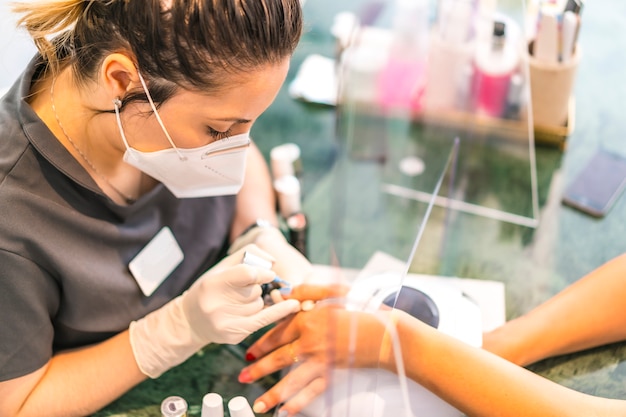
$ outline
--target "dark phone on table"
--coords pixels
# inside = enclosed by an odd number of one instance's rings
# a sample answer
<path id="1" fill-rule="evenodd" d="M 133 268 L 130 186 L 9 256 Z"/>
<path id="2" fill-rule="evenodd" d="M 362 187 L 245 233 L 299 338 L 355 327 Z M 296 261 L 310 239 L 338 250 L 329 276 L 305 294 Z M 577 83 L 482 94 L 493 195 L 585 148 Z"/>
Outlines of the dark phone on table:
<path id="1" fill-rule="evenodd" d="M 570 185 L 566 188 L 563 199 L 563 203 L 595 217 L 602 217 L 606 215 L 626 186 L 626 158 L 599 149 Z"/>

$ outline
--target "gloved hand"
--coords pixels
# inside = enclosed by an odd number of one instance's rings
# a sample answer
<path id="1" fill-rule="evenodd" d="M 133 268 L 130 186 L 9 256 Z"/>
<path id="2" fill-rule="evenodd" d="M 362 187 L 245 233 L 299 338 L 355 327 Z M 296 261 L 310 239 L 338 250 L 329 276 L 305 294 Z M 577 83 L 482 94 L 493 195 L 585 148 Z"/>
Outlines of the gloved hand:
<path id="1" fill-rule="evenodd" d="M 256 227 L 236 239 L 229 249 L 229 253 L 233 253 L 240 250 L 245 245 L 253 244 L 272 256 L 268 259 L 273 261 L 273 270 L 283 279 L 290 282 L 293 286 L 298 285 L 310 279 L 313 271 L 311 263 L 296 248 L 289 244 L 280 230 L 275 227 Z"/>
<path id="2" fill-rule="evenodd" d="M 260 257 L 272 258 L 254 245 L 249 245 L 227 257 L 204 274 L 184 293 L 161 308 L 130 324 L 130 341 L 138 366 L 143 373 L 154 379 L 172 367 L 181 363 L 202 347 L 209 343 L 221 343 L 236 344 L 255 331 L 299 310 L 299 301 L 289 299 L 265 308 L 261 295 L 261 284 L 271 282 L 276 275 L 273 271 L 259 267 L 242 264 L 244 251 L 249 251 Z"/>

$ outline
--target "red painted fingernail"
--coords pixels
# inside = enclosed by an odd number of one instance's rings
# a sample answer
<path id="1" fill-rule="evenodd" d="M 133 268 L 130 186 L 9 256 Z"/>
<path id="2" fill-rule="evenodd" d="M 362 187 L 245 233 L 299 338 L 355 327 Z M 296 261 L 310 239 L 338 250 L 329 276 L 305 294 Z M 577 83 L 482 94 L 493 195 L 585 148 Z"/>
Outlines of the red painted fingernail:
<path id="1" fill-rule="evenodd" d="M 240 373 L 238 377 L 238 381 L 241 383 L 245 384 L 250 383 L 252 382 L 252 378 L 248 370 L 247 369 L 243 369 Z"/>
<path id="2" fill-rule="evenodd" d="M 251 362 L 255 361 L 256 359 L 256 358 L 253 354 L 248 352 L 245 357 L 246 361 Z"/>

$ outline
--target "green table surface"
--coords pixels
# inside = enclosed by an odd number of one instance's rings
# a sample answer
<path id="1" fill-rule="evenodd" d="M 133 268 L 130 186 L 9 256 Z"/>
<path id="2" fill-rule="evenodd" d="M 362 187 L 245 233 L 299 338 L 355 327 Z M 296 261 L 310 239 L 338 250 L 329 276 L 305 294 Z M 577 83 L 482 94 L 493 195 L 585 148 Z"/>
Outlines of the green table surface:
<path id="1" fill-rule="evenodd" d="M 501 281 L 505 283 L 507 320 L 523 314 L 603 263 L 626 251 L 626 197 L 621 197 L 606 218 L 596 219 L 560 204 L 563 190 L 579 171 L 596 148 L 604 148 L 626 156 L 626 117 L 622 116 L 626 87 L 624 77 L 626 66 L 626 3 L 619 0 L 596 0 L 585 5 L 579 41 L 582 54 L 575 85 L 576 108 L 574 132 L 567 138 L 565 150 L 535 145 L 539 210 L 537 227 L 522 226 L 461 212 L 451 212 L 437 206 L 433 209 L 411 267 L 412 272 Z M 337 137 L 337 114 L 334 108 L 303 103 L 289 97 L 286 84 L 273 104 L 254 126 L 252 135 L 268 160 L 270 148 L 285 142 L 298 143 L 302 152 L 304 209 L 309 217 L 308 255 L 313 263 L 328 264 L 337 254 L 343 266 L 359 267 L 374 250 L 388 250 L 393 255 L 408 256 L 418 226 L 426 210 L 426 204 L 383 197 L 371 191 L 373 182 L 380 181 L 380 166 L 374 161 L 357 161 L 346 174 L 337 172 L 336 164 L 343 158 L 341 141 Z M 245 386 L 238 383 L 236 377 L 244 363 L 241 346 L 211 346 L 157 379 L 144 382 L 95 415 L 102 416 L 160 416 L 159 405 L 166 396 L 180 395 L 190 403 L 190 415 L 199 415 L 202 396 L 209 392 L 219 392 L 226 400 L 236 395 L 243 395 L 252 400 L 276 380 L 271 377 L 258 384 Z M 626 344 L 619 343 L 543 361 L 528 367 L 533 371 L 575 390 L 606 397 L 626 399 Z M 337 2 L 310 0 L 305 4 L 306 32 L 294 57 L 288 80 L 292 79 L 304 58 L 312 52 L 333 57 L 335 44 L 329 32 L 334 14 L 344 10 L 357 10 L 363 1 L 353 0 Z M 511 207 L 528 204 L 515 185 L 520 176 L 529 175 L 513 168 L 496 171 L 502 180 L 496 195 L 501 200 L 509 199 Z M 591 298 L 582 308 L 590 310 L 598 307 Z M 363 208 L 355 218 L 351 213 L 356 206 Z"/>

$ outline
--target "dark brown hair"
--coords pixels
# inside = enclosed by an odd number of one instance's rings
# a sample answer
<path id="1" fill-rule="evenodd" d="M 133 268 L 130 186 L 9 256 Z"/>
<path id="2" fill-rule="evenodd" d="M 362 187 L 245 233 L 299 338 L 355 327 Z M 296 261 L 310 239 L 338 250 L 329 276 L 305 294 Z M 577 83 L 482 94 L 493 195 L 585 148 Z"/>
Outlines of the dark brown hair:
<path id="1" fill-rule="evenodd" d="M 124 52 L 129 54 L 150 86 L 153 97 L 158 103 L 166 100 L 178 87 L 206 92 L 218 90 L 224 86 L 224 75 L 241 73 L 269 64 L 277 63 L 292 54 L 299 40 L 302 29 L 302 16 L 300 0 L 44 0 L 39 2 L 15 3 L 12 10 L 23 15 L 18 24 L 24 26 L 30 33 L 50 71 L 57 73 L 70 64 L 79 83 L 96 78 L 100 62 L 110 53 Z"/>

